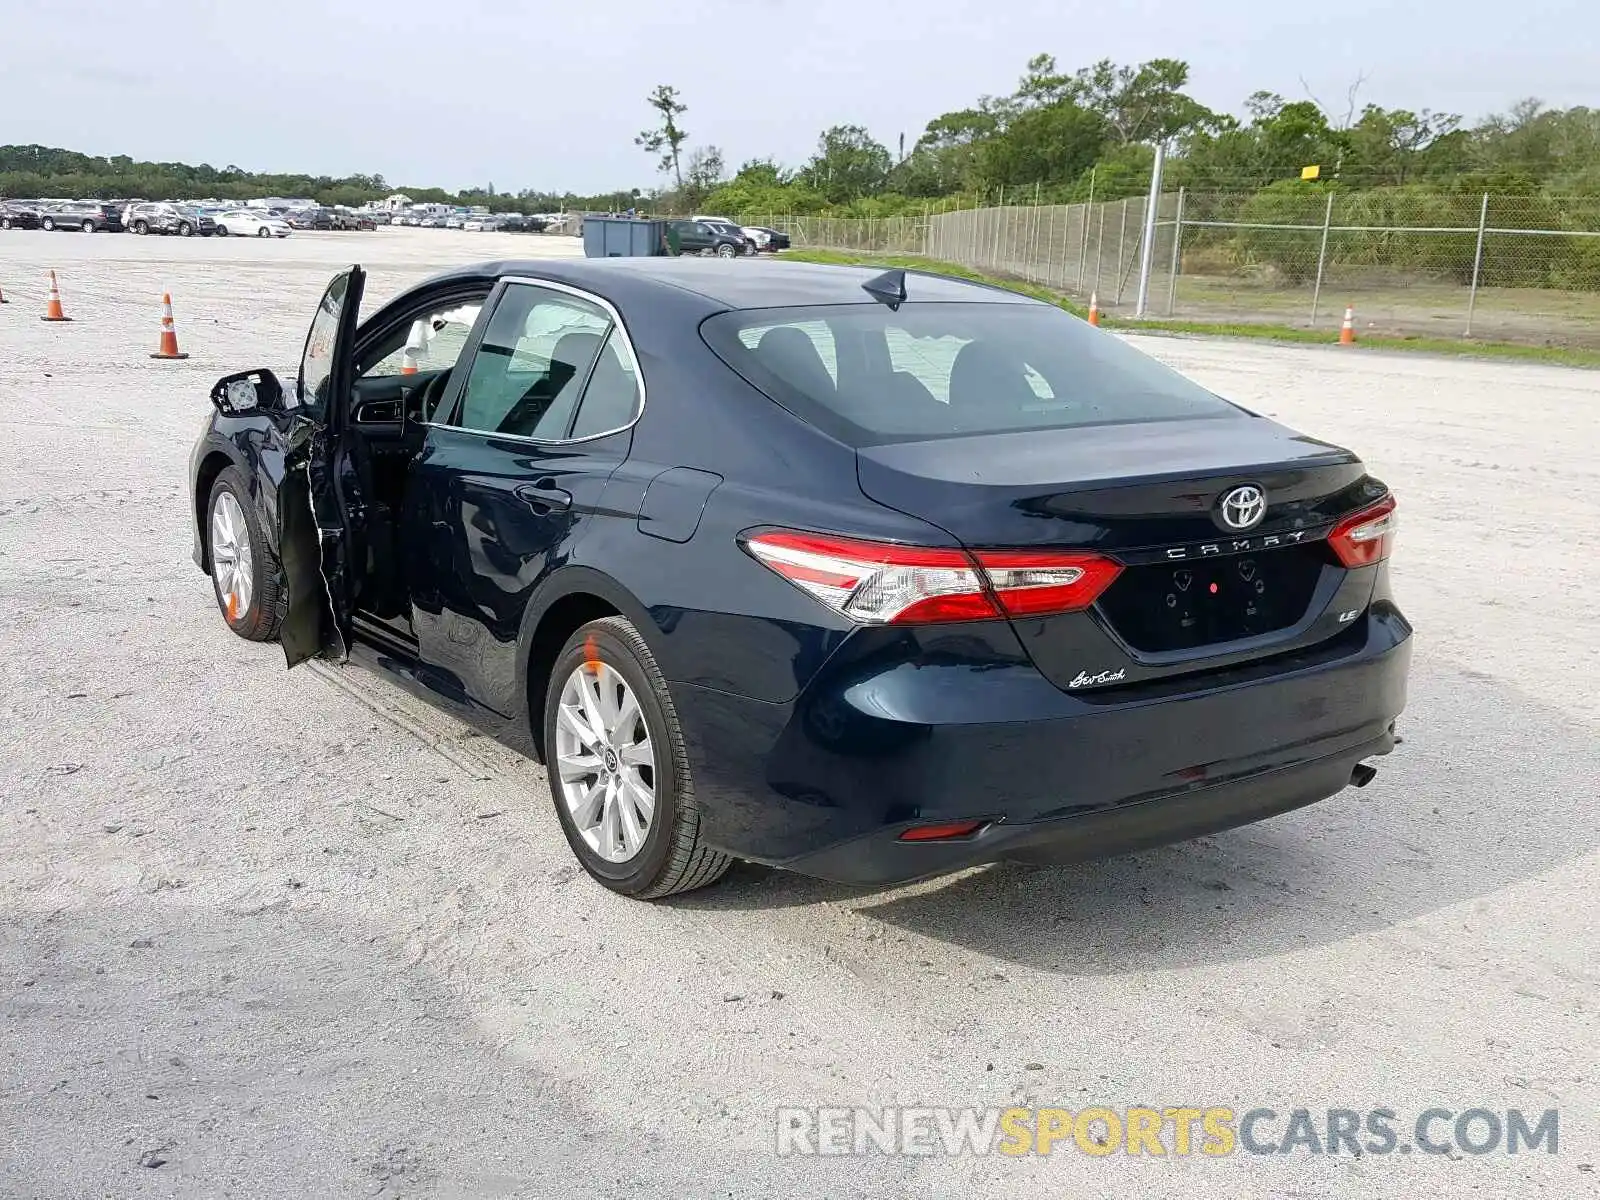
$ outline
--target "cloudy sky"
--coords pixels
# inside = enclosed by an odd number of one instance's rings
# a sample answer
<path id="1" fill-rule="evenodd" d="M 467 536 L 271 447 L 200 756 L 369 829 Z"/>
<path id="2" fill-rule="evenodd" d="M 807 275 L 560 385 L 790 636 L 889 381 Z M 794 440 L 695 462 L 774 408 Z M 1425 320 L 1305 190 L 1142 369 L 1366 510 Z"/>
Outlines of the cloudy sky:
<path id="1" fill-rule="evenodd" d="M 1235 112 L 1256 87 L 1301 97 L 1300 76 L 1332 108 L 1361 73 L 1363 101 L 1481 115 L 1532 94 L 1553 105 L 1600 104 L 1600 5 L 1572 0 L 1341 0 L 1289 5 L 1277 0 L 856 0 L 523 0 L 257 0 L 10 0 L 0 21 L 0 77 L 5 83 L 0 142 L 38 143 L 139 158 L 333 174 L 377 172 L 396 184 L 597 190 L 652 183 L 654 166 L 631 140 L 651 119 L 643 97 L 659 82 L 681 90 L 692 144 L 719 144 L 730 164 L 763 154 L 798 165 L 828 124 L 861 123 L 892 149 L 901 131 L 913 142 L 931 116 L 1011 89 L 1032 53 L 1052 52 L 1064 67 L 1167 56 L 1190 62 L 1193 94 L 1210 106 Z"/>

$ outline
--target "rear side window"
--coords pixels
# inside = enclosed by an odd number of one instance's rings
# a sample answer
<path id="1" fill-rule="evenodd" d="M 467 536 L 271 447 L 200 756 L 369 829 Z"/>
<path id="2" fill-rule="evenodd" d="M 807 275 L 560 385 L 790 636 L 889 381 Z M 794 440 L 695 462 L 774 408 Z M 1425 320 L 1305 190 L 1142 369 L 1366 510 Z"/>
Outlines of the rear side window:
<path id="1" fill-rule="evenodd" d="M 472 362 L 456 424 L 475 431 L 551 440 L 564 438 L 584 386 L 611 330 L 611 319 L 603 308 L 575 296 L 529 285 L 510 284 L 496 306 Z"/>
<path id="2" fill-rule="evenodd" d="M 725 312 L 702 324 L 703 338 L 727 364 L 774 400 L 835 437 L 854 445 L 1081 425 L 1237 417 L 1242 411 L 1140 352 L 1051 306 L 1029 303 L 911 303 L 895 311 L 877 303 Z"/>

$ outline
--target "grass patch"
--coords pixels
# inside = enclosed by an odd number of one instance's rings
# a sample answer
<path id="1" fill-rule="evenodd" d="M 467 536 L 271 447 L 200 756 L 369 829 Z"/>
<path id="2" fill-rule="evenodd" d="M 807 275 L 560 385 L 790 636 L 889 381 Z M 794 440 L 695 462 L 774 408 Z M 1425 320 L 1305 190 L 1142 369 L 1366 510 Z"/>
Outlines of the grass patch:
<path id="1" fill-rule="evenodd" d="M 1435 354 L 1536 362 L 1600 369 L 1600 351 L 1505 342 L 1362 333 L 1355 349 L 1400 350 Z M 1086 306 L 1053 288 L 981 272 L 956 264 L 914 255 L 877 254 L 827 250 L 785 251 L 783 258 L 826 264 L 878 266 L 931 272 L 993 285 L 1057 305 L 1079 317 L 1086 316 Z M 1311 330 L 1287 325 L 1239 322 L 1220 323 L 1157 319 L 1139 321 L 1115 318 L 1102 314 L 1102 326 L 1138 333 L 1162 333 L 1262 340 L 1285 343 L 1331 345 L 1337 337 L 1329 330 Z"/>

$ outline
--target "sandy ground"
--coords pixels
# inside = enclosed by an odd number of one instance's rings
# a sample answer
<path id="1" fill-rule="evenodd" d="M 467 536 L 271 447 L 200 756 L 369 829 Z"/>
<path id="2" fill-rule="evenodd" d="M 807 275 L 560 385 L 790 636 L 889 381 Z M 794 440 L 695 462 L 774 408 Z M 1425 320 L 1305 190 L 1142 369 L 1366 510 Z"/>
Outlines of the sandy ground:
<path id="1" fill-rule="evenodd" d="M 1579 1196 L 1599 1193 L 1596 966 L 1600 748 L 1600 374 L 1312 349 L 1149 339 L 1139 345 L 1239 400 L 1360 450 L 1402 498 L 1397 590 L 1419 630 L 1406 741 L 1369 788 L 1264 824 L 1192 843 L 1074 869 L 1000 866 L 917 887 L 872 894 L 743 867 L 718 888 L 659 906 L 616 899 L 580 875 L 557 828 L 541 771 L 357 671 L 319 665 L 285 674 L 280 652 L 229 635 L 190 556 L 184 468 L 212 380 L 227 369 L 293 363 L 315 298 L 335 266 L 363 261 L 373 302 L 451 261 L 578 250 L 573 240 L 386 229 L 271 242 L 0 234 L 0 507 L 0 1194 L 10 1197 L 423 1196 Z M 1272 1106 L 1561 1110 L 1560 1154 L 1200 1158 L 804 1158 L 775 1155 L 773 1110 L 780 1104 Z M 161 291 L 172 291 L 186 363 L 153 362 Z M 70 325 L 41 324 L 46 268 L 58 268 Z"/>

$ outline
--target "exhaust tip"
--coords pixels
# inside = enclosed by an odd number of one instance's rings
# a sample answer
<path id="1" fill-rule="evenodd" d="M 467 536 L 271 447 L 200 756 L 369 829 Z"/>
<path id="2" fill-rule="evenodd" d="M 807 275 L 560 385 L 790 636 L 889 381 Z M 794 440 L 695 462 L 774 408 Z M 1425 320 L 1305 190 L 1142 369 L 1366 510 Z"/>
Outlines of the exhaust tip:
<path id="1" fill-rule="evenodd" d="M 1375 778 L 1377 771 L 1376 767 L 1363 763 L 1358 763 L 1353 767 L 1350 781 L 1352 785 L 1358 788 L 1363 788 Z"/>

